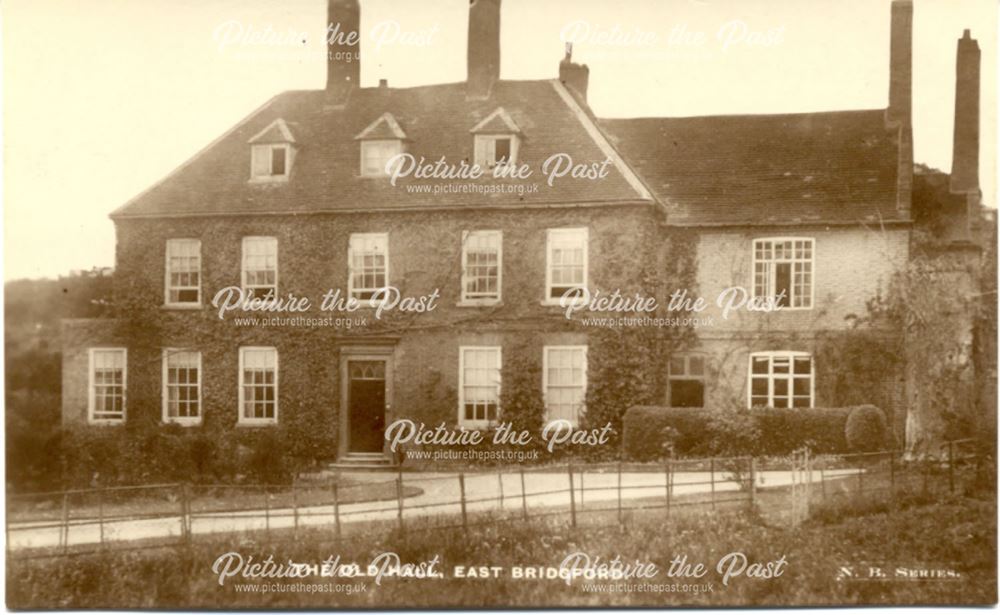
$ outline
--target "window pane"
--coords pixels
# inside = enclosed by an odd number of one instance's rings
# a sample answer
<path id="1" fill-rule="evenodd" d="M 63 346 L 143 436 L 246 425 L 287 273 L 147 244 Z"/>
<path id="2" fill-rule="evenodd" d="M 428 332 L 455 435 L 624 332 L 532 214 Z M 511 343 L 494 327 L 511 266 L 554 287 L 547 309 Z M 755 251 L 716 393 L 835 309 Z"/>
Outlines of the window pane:
<path id="1" fill-rule="evenodd" d="M 812 269 L 813 239 L 803 240 L 758 240 L 754 242 L 754 258 L 755 262 L 753 274 L 754 295 L 761 297 L 776 297 L 784 293 L 784 297 L 777 304 L 782 307 L 810 308 L 813 285 Z"/>
<path id="2" fill-rule="evenodd" d="M 273 175 L 280 176 L 285 174 L 286 166 L 286 148 L 282 147 L 273 147 L 271 150 L 271 174 Z"/>
<path id="3" fill-rule="evenodd" d="M 675 380 L 670 382 L 670 407 L 704 407 L 704 382 L 699 380 Z"/>
<path id="4" fill-rule="evenodd" d="M 773 292 L 773 296 L 777 298 L 777 305 L 780 307 L 787 307 L 790 305 L 791 289 L 791 263 L 779 263 L 775 265 L 775 283 Z"/>
<path id="5" fill-rule="evenodd" d="M 507 138 L 499 138 L 495 140 L 494 161 L 497 163 L 505 162 L 510 160 L 511 152 L 511 139 Z"/>
<path id="6" fill-rule="evenodd" d="M 496 348 L 463 348 L 461 379 L 463 406 L 463 421 L 493 421 L 497 419 L 499 408 L 500 362 L 500 350 Z"/>

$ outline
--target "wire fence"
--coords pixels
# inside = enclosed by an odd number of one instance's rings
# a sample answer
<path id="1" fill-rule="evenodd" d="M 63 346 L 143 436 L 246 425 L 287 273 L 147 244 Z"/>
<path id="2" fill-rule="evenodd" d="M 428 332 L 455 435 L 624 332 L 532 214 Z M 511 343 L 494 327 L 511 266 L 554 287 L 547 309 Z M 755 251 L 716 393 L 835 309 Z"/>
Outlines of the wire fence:
<path id="1" fill-rule="evenodd" d="M 145 549 L 184 545 L 229 534 L 252 534 L 272 541 L 295 540 L 305 528 L 317 530 L 335 541 L 384 533 L 472 527 L 493 523 L 551 519 L 576 527 L 583 524 L 624 525 L 636 519 L 653 517 L 668 525 L 675 516 L 752 510 L 795 526 L 809 518 L 818 505 L 876 499 L 890 501 L 906 494 L 930 497 L 959 492 L 991 470 L 967 439 L 947 443 L 937 458 L 905 462 L 901 451 L 815 457 L 808 452 L 780 458 L 741 457 L 667 460 L 660 463 L 602 463 L 461 472 L 409 472 L 336 475 L 289 485 L 160 484 L 12 495 L 7 498 L 6 537 L 8 557 L 48 557 L 120 549 Z"/>

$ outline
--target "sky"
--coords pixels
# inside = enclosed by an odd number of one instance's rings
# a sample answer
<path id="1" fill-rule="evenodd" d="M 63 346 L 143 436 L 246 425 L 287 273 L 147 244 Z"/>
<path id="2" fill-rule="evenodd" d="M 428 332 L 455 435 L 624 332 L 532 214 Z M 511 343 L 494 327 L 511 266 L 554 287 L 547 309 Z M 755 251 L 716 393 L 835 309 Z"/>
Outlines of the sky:
<path id="1" fill-rule="evenodd" d="M 3 8 L 3 112 L 5 279 L 58 276 L 71 270 L 114 265 L 115 236 L 109 213 L 161 178 L 278 92 L 291 89 L 319 89 L 325 84 L 326 0 L 5 0 Z M 885 108 L 887 101 L 890 3 L 885 0 L 504 0 L 501 19 L 502 79 L 554 79 L 566 38 L 574 41 L 573 59 L 590 66 L 589 103 L 600 117 L 679 116 Z M 985 203 L 996 205 L 996 3 L 991 0 L 914 0 L 914 159 L 950 171 L 954 98 L 955 44 L 968 27 L 982 48 L 981 173 Z M 362 0 L 361 85 L 374 86 L 384 77 L 392 88 L 465 80 L 468 0 Z"/>

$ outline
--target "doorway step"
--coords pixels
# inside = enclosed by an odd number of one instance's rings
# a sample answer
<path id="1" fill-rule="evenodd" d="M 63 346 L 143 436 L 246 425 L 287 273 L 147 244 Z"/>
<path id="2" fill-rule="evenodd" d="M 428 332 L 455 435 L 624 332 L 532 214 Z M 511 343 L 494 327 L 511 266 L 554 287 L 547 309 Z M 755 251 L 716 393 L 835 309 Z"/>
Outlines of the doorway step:
<path id="1" fill-rule="evenodd" d="M 340 457 L 337 461 L 330 464 L 330 468 L 337 470 L 363 471 L 396 470 L 397 466 L 392 459 L 381 453 L 350 452 Z"/>

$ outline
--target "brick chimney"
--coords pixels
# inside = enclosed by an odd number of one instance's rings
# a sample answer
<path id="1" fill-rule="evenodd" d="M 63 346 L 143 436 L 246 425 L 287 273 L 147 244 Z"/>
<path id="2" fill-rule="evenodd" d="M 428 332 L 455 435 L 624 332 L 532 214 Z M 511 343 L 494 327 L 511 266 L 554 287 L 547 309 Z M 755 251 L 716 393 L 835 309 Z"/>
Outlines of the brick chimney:
<path id="1" fill-rule="evenodd" d="M 898 130 L 899 148 L 897 171 L 896 208 L 902 215 L 909 216 L 912 202 L 913 178 L 912 96 L 912 35 L 913 7 L 912 0 L 893 0 L 891 7 L 890 70 L 889 99 L 886 114 L 887 125 Z"/>
<path id="2" fill-rule="evenodd" d="M 577 93 L 585 103 L 587 96 L 587 92 L 589 80 L 589 66 L 583 65 L 572 62 L 572 43 L 568 41 L 565 45 L 565 56 L 559 65 L 559 80 L 566 86 Z"/>
<path id="3" fill-rule="evenodd" d="M 890 75 L 890 83 L 888 113 L 890 121 L 898 122 L 906 126 L 911 125 L 912 107 L 912 30 L 913 8 L 912 0 L 893 0 L 891 7 Z"/>
<path id="4" fill-rule="evenodd" d="M 980 114 L 979 110 L 980 88 L 980 50 L 976 39 L 971 38 L 970 30 L 966 29 L 957 46 L 953 157 L 950 181 L 951 192 L 977 192 L 979 188 L 979 136 Z"/>
<path id="5" fill-rule="evenodd" d="M 359 54 L 360 34 L 360 9 L 358 0 L 328 0 L 328 22 L 326 32 L 328 55 L 326 92 L 330 101 L 336 103 L 343 102 L 351 90 L 360 85 L 360 58 Z"/>
<path id="6" fill-rule="evenodd" d="M 499 80 L 500 70 L 500 8 L 501 0 L 470 0 L 467 54 L 467 95 L 471 98 L 484 98 L 488 96 L 494 83 Z"/>

